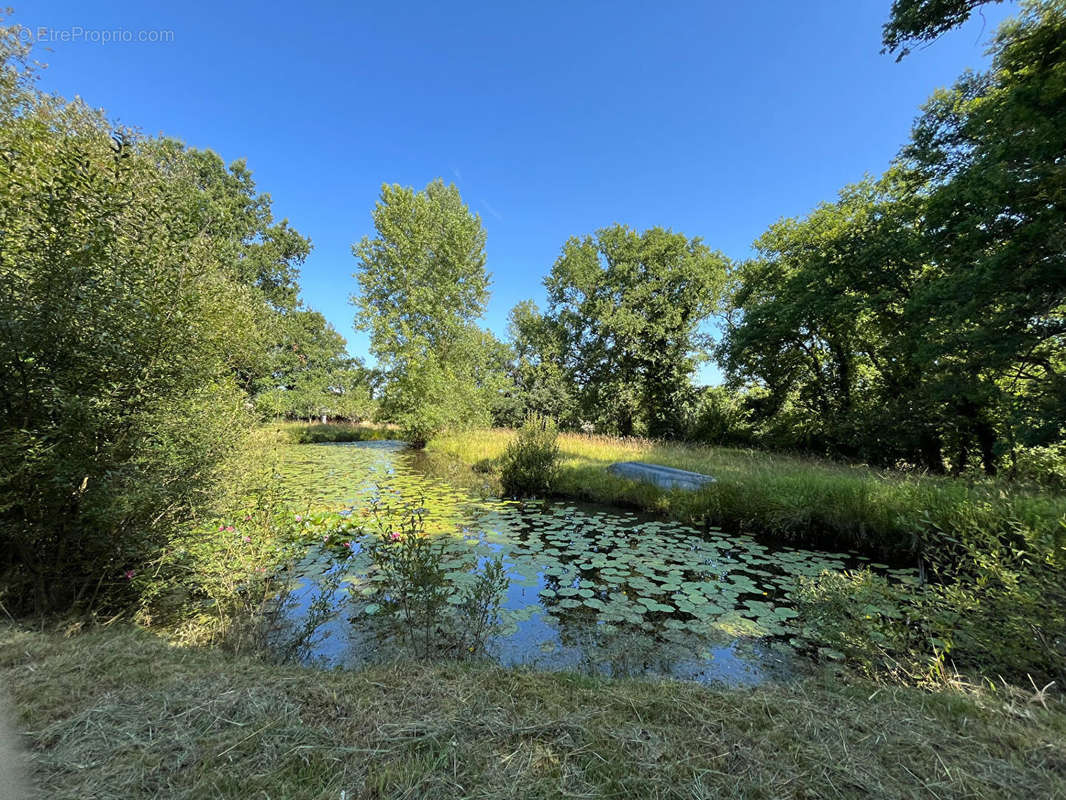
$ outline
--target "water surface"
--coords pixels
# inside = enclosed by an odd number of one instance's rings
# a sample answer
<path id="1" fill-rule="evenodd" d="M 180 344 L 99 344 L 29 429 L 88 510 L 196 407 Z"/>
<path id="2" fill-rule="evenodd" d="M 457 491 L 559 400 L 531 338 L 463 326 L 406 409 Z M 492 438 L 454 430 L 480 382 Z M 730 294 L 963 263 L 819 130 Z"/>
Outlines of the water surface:
<path id="1" fill-rule="evenodd" d="M 425 514 L 427 531 L 445 538 L 451 551 L 470 560 L 502 557 L 508 576 L 501 630 L 488 642 L 487 655 L 502 664 L 581 670 L 613 675 L 653 675 L 738 685 L 785 677 L 802 668 L 792 594 L 798 577 L 857 566 L 864 560 L 856 555 L 767 546 L 750 537 L 700 529 L 638 513 L 571 502 L 525 503 L 480 498 L 421 471 L 418 459 L 398 441 L 294 446 L 287 451 L 282 480 L 294 499 L 310 497 L 313 508 L 336 510 L 358 523 L 369 506 L 393 510 L 417 508 Z M 289 619 L 298 625 L 327 585 L 326 598 L 337 613 L 322 628 L 308 659 L 327 666 L 356 666 L 383 656 L 366 609 L 371 591 L 364 586 L 369 562 L 360 556 L 359 536 L 351 542 L 356 555 L 338 563 L 336 547 L 312 548 L 299 568 Z M 335 591 L 328 581 L 330 575 L 343 579 Z M 898 578 L 909 579 L 908 571 L 893 571 Z"/>

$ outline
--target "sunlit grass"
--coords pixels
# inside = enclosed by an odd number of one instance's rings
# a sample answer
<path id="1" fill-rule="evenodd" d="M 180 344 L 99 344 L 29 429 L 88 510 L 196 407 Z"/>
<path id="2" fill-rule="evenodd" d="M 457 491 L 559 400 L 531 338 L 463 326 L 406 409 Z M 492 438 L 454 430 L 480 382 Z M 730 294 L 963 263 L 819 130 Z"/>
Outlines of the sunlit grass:
<path id="1" fill-rule="evenodd" d="M 398 437 L 396 426 L 366 422 L 350 423 L 343 422 L 317 423 L 294 421 L 279 421 L 270 423 L 265 427 L 277 431 L 283 438 L 295 443 L 351 442 L 394 439 Z"/>

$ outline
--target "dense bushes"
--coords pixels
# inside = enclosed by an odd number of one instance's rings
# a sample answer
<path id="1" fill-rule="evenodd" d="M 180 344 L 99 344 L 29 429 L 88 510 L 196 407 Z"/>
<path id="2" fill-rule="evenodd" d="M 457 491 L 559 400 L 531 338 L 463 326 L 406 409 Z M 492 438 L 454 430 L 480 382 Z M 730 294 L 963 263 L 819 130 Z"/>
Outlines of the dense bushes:
<path id="1" fill-rule="evenodd" d="M 559 450 L 557 442 L 558 430 L 552 420 L 534 414 L 529 416 L 515 439 L 508 444 L 500 460 L 501 484 L 506 495 L 515 497 L 544 496 L 550 492 L 557 478 Z"/>
<path id="2" fill-rule="evenodd" d="M 7 29 L 0 45 L 0 153 L 0 425 L 0 564 L 7 608 L 18 611 L 59 609 L 126 591 L 128 574 L 158 551 L 174 528 L 211 500 L 217 468 L 239 446 L 251 423 L 244 384 L 263 367 L 265 322 L 271 312 L 264 291 L 243 279 L 229 231 L 210 226 L 190 155 L 176 150 L 163 159 L 159 145 L 119 129 L 79 102 L 68 103 L 36 91 L 15 31 Z"/>
<path id="3" fill-rule="evenodd" d="M 1061 443 L 1053 445 L 1019 448 L 1015 453 L 1015 465 L 1016 477 L 1054 491 L 1066 492 L 1066 444 Z"/>

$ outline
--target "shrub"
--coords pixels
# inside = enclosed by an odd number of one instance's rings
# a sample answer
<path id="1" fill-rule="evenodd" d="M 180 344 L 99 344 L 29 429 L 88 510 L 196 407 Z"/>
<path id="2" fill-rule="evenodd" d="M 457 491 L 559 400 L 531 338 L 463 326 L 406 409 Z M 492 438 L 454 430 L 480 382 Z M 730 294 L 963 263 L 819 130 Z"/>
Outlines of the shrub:
<path id="1" fill-rule="evenodd" d="M 378 631 L 390 637 L 396 636 L 418 656 L 424 658 L 436 655 L 462 656 L 482 652 L 489 636 L 498 629 L 500 605 L 508 581 L 501 558 L 495 558 L 480 567 L 475 556 L 458 564 L 456 554 L 448 548 L 446 539 L 427 534 L 422 516 L 417 512 L 408 513 L 396 524 L 375 509 L 376 528 L 363 546 L 370 559 L 373 591 L 369 596 L 364 593 L 357 598 L 364 601 L 363 613 L 378 622 Z"/>
<path id="2" fill-rule="evenodd" d="M 0 569 L 9 609 L 47 611 L 96 602 L 113 590 L 125 595 L 125 573 L 154 555 L 170 532 L 207 501 L 220 460 L 240 444 L 251 422 L 237 377 L 261 352 L 260 297 L 234 277 L 226 243 L 198 224 L 196 189 L 167 175 L 134 133 L 114 132 L 108 120 L 79 102 L 69 103 L 36 92 L 30 75 L 12 83 L 12 63 L 4 63 L 6 79 L 0 86 L 0 149 L 10 156 L 0 161 L 0 228 L 3 232 L 3 256 L 0 260 L 0 388 Z"/>
<path id="3" fill-rule="evenodd" d="M 1017 477 L 1022 480 L 1031 482 L 1048 489 L 1066 493 L 1066 443 L 1046 446 L 1019 448 L 1015 454 Z"/>
<path id="4" fill-rule="evenodd" d="M 557 442 L 558 433 L 556 425 L 552 420 L 534 414 L 528 417 L 514 440 L 509 443 L 501 458 L 501 484 L 506 495 L 518 497 L 543 496 L 549 493 L 557 478 L 558 470 L 559 450 Z"/>

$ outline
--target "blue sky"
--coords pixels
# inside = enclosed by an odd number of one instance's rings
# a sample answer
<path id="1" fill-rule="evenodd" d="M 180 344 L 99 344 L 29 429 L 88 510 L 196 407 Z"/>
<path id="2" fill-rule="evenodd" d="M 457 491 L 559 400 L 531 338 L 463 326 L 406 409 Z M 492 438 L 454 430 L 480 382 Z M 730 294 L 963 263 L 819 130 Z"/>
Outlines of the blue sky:
<path id="1" fill-rule="evenodd" d="M 484 324 L 502 336 L 509 308 L 529 296 L 543 304 L 542 280 L 566 239 L 618 221 L 642 229 L 656 224 L 696 236 L 735 259 L 747 256 L 752 240 L 780 217 L 802 215 L 845 184 L 882 171 L 904 142 L 921 102 L 968 67 L 983 68 L 985 42 L 1016 3 L 990 6 L 964 26 L 898 64 L 880 53 L 880 34 L 891 0 L 750 0 L 746 2 L 324 3 L 274 5 L 250 2 L 106 4 L 73 0 L 42 0 L 16 8 L 12 19 L 32 29 L 49 28 L 53 40 L 36 57 L 48 63 L 40 86 L 68 97 L 77 94 L 121 122 L 217 151 L 228 161 L 246 157 L 261 190 L 272 194 L 275 212 L 313 240 L 314 250 L 302 272 L 303 297 L 347 337 L 352 354 L 366 357 L 367 337 L 352 330 L 353 243 L 371 231 L 370 213 L 383 181 L 421 187 L 437 176 L 454 183 L 485 225 L 493 292 Z M 102 42 L 88 31 L 169 31 L 169 42 Z M 710 367 L 701 376 L 712 383 L 718 374 Z"/>

